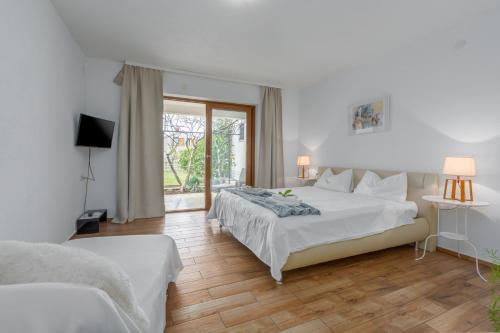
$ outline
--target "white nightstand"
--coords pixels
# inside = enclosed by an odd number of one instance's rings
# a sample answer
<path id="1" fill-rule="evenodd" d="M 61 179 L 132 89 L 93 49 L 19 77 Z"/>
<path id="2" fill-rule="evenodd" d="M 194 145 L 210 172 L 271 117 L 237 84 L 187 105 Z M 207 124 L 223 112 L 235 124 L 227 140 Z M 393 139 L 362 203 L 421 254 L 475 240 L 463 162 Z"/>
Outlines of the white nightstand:
<path id="1" fill-rule="evenodd" d="M 311 186 L 318 180 L 315 178 L 305 178 L 293 177 L 289 177 L 285 179 L 285 187 L 296 187 Z"/>
<path id="2" fill-rule="evenodd" d="M 440 236 L 449 239 L 466 242 L 472 247 L 475 253 L 476 265 L 476 269 L 477 273 L 482 280 L 487 281 L 480 273 L 478 262 L 478 254 L 477 249 L 473 243 L 468 239 L 468 212 L 470 208 L 479 207 L 485 207 L 490 205 L 490 203 L 481 201 L 470 201 L 462 202 L 460 201 L 443 199 L 442 196 L 427 195 L 422 197 L 422 199 L 436 204 L 438 209 L 437 228 L 438 233 L 430 235 L 425 239 L 424 252 L 422 256 L 415 260 L 420 260 L 424 258 L 426 254 L 426 249 L 428 240 L 433 237 L 438 237 Z M 458 211 L 455 218 L 456 225 L 455 232 L 450 232 L 440 231 L 440 210 L 443 209 L 449 210 L 453 209 L 457 210 L 460 208 L 464 209 L 464 234 L 459 233 L 458 228 Z M 460 248 L 458 248 L 458 253 L 460 256 Z"/>

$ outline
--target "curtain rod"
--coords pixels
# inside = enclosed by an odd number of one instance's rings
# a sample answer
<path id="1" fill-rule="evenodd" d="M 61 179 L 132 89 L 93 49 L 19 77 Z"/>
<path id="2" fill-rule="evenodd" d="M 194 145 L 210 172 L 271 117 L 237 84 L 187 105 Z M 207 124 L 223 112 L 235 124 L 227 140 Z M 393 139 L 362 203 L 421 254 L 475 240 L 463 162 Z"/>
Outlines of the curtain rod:
<path id="1" fill-rule="evenodd" d="M 124 61 L 125 64 L 133 66 L 148 68 L 162 71 L 170 73 L 185 75 L 193 76 L 202 78 L 211 79 L 229 82 L 242 84 L 262 86 L 276 88 L 283 88 L 272 84 L 249 81 L 233 79 L 211 75 L 175 69 L 163 67 L 148 65 L 136 62 L 128 61 Z"/>

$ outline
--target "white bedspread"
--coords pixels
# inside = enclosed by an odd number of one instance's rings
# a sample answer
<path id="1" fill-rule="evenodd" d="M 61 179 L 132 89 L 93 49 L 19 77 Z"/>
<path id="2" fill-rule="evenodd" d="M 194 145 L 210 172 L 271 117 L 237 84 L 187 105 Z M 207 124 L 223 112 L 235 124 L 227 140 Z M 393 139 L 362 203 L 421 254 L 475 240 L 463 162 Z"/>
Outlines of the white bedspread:
<path id="1" fill-rule="evenodd" d="M 294 216 L 283 218 L 277 217 L 273 212 L 226 191 L 221 191 L 215 199 L 207 218 L 218 219 L 220 224 L 228 228 L 231 233 L 241 242 L 249 248 L 256 256 L 270 267 L 273 278 L 280 281 L 282 277 L 281 270 L 291 253 L 303 250 L 315 246 L 373 235 L 403 225 L 412 223 L 417 213 L 417 205 L 413 202 L 400 202 L 386 200 L 359 194 L 335 192 L 314 187 L 301 187 L 292 189 L 300 200 L 320 210 L 322 215 Z"/>
<path id="2" fill-rule="evenodd" d="M 138 301 L 130 278 L 124 270 L 115 262 L 86 249 L 63 246 L 59 244 L 22 242 L 23 241 L 0 241 L 0 285 L 39 283 L 51 282 L 58 283 L 82 284 L 100 289 L 109 295 L 114 302 L 143 332 L 149 328 L 149 320 Z"/>
<path id="3" fill-rule="evenodd" d="M 165 328 L 166 292 L 168 283 L 175 280 L 183 265 L 174 240 L 167 235 L 135 235 L 131 236 L 97 237 L 73 240 L 64 243 L 65 246 L 92 251 L 118 264 L 129 277 L 139 305 L 149 319 L 150 325 L 146 330 L 140 328 L 137 324 L 104 290 L 89 286 L 84 283 L 77 284 L 65 283 L 32 283 L 0 285 L 0 332 L 19 333 L 29 332 L 52 333 L 74 333 L 81 332 L 104 333 L 163 333 Z"/>
<path id="4" fill-rule="evenodd" d="M 150 322 L 150 328 L 148 332 L 159 333 L 164 331 L 165 323 L 165 316 L 166 292 L 169 282 L 175 281 L 183 266 L 175 241 L 167 235 L 132 235 L 128 236 L 118 236 L 87 238 L 72 240 L 64 243 L 64 245 L 87 249 L 105 257 L 115 262 L 123 268 L 130 278 L 140 305 L 147 315 Z"/>
<path id="5" fill-rule="evenodd" d="M 97 288 L 79 284 L 57 283 L 27 283 L 23 284 L 0 285 L 0 332 L 17 333 L 35 332 L 40 333 L 82 333 L 86 332 L 99 333 L 143 333 L 114 302 L 107 293 Z"/>

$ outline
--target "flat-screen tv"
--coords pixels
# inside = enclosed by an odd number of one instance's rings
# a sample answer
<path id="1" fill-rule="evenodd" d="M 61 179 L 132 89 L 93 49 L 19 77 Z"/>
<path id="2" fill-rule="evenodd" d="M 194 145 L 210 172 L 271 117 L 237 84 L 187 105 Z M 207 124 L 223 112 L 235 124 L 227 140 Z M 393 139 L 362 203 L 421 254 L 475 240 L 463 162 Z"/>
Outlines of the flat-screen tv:
<path id="1" fill-rule="evenodd" d="M 81 113 L 80 118 L 78 132 L 76 143 L 77 146 L 95 147 L 104 148 L 111 148 L 114 128 L 115 122 L 103 119 L 90 116 Z"/>

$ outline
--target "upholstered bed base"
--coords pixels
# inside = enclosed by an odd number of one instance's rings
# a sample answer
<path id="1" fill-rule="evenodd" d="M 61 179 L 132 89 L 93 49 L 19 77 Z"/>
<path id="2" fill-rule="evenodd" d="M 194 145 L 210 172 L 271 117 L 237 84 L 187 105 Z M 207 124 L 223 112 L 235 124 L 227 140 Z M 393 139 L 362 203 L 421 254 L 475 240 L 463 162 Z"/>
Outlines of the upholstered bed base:
<path id="1" fill-rule="evenodd" d="M 281 271 L 286 271 L 330 261 L 389 248 L 424 240 L 429 233 L 429 224 L 425 218 L 416 218 L 414 224 L 406 225 L 393 229 L 388 230 L 382 233 L 357 239 L 348 240 L 319 246 L 293 253 L 289 256 L 286 264 Z"/>

